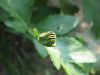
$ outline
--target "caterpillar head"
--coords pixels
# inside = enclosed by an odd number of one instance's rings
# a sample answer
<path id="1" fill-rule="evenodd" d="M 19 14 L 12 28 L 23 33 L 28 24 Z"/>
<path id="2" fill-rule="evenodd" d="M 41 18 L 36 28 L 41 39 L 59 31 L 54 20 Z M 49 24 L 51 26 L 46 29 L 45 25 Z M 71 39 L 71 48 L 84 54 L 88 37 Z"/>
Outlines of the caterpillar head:
<path id="1" fill-rule="evenodd" d="M 54 47 L 55 45 L 56 39 L 56 35 L 53 31 L 49 31 L 47 32 L 41 33 L 39 36 L 39 42 L 44 45 L 48 47 Z"/>

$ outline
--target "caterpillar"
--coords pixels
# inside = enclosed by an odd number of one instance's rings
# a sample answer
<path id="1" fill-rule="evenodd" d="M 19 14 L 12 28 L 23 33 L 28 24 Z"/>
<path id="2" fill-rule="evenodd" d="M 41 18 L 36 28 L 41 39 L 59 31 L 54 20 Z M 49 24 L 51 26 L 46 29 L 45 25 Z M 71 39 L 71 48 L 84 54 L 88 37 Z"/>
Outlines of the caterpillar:
<path id="1" fill-rule="evenodd" d="M 55 45 L 56 39 L 56 35 L 53 31 L 49 31 L 47 32 L 41 33 L 39 36 L 39 42 L 44 45 L 48 47 L 54 47 Z"/>

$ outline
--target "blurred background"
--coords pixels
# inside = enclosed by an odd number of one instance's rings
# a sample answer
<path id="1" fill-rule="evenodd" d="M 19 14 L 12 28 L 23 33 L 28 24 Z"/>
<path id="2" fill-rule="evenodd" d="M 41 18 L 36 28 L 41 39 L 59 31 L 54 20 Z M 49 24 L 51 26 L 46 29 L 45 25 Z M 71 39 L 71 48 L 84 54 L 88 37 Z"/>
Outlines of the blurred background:
<path id="1" fill-rule="evenodd" d="M 98 0 L 71 0 L 0 0 L 0 75 L 100 75 L 100 20 L 100 6 L 99 8 L 100 1 Z M 65 70 L 66 68 L 62 65 L 60 69 L 58 63 L 56 67 L 54 61 L 55 59 L 56 63 L 59 62 L 56 57 L 55 58 L 56 52 L 54 55 L 49 53 L 49 49 L 45 50 L 46 48 L 38 41 L 36 36 L 37 36 L 43 32 L 47 32 L 45 31 L 54 31 L 56 34 L 58 39 L 57 40 L 57 49 L 59 46 L 62 50 L 65 46 L 72 46 L 75 42 L 70 42 L 73 44 L 71 45 L 67 44 L 63 41 L 70 39 L 69 37 L 71 37 L 75 38 L 77 43 L 77 41 L 87 48 L 89 52 L 91 52 L 96 59 L 97 60 L 96 62 L 92 62 L 87 60 L 82 61 L 82 63 L 84 62 L 88 62 L 88 67 L 93 67 L 92 68 L 92 69 L 88 71 L 83 70 L 83 69 L 83 65 L 75 63 L 74 64 L 75 69 L 71 72 L 69 68 L 72 66 L 67 65 L 69 69 Z M 81 44 L 75 44 L 76 47 L 73 46 L 73 50 Z M 80 70 L 81 67 L 83 71 L 81 73 Z M 34 31 L 34 27 L 38 32 Z M 68 37 L 68 39 L 64 39 L 64 38 L 68 36 Z M 68 51 L 71 49 L 68 47 Z M 78 66 L 79 67 L 75 67 L 76 65 L 77 64 Z M 77 74 L 75 70 L 77 70 L 78 71 Z M 77 48 L 78 50 L 82 50 L 78 48 Z M 86 74 L 84 73 L 83 72 L 87 72 Z M 66 54 L 63 58 L 66 56 L 67 58 Z M 95 60 L 93 59 L 91 58 L 91 60 Z M 71 41 L 66 42 L 68 43 Z M 63 50 L 58 51 L 60 52 Z M 81 59 L 76 58 L 79 60 Z M 63 65 L 61 62 L 60 64 Z M 85 68 L 84 69 L 87 69 L 87 67 Z M 76 68 L 79 68 L 78 70 Z M 93 65 L 90 64 L 92 63 Z"/>

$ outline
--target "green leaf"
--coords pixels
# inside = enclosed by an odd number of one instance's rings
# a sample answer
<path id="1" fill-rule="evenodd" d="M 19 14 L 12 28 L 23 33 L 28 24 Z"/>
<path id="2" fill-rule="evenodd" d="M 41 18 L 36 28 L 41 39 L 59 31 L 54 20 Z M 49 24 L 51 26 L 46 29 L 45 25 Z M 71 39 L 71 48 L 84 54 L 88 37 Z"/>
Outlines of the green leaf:
<path id="1" fill-rule="evenodd" d="M 81 1 L 82 0 L 59 0 L 65 3 L 69 3 L 73 5 L 79 6 Z"/>
<path id="2" fill-rule="evenodd" d="M 73 52 L 70 54 L 71 58 L 75 61 L 73 62 L 80 63 L 91 63 L 96 62 L 96 60 L 92 53 L 91 52 L 87 50 L 87 51 L 74 52 Z"/>
<path id="3" fill-rule="evenodd" d="M 45 56 L 46 58 L 48 54 L 46 49 L 40 42 L 39 44 L 39 40 L 38 37 L 39 39 L 39 34 L 37 29 L 33 28 L 35 29 L 29 29 L 29 34 L 32 36 L 28 36 L 32 41 L 33 39 L 34 46 L 35 44 L 36 49 L 41 56 L 45 58 Z"/>
<path id="4" fill-rule="evenodd" d="M 68 63 L 68 62 L 75 63 L 94 63 L 96 60 L 93 54 L 87 49 L 79 42 L 73 38 L 63 37 L 59 37 L 58 39 L 57 37 L 56 43 L 56 47 L 52 48 L 54 47 L 46 47 L 49 55 L 50 55 L 50 57 L 54 65 L 55 65 L 58 70 L 60 67 L 61 62 Z"/>
<path id="5" fill-rule="evenodd" d="M 32 16 L 33 23 L 37 23 L 42 20 L 46 18 L 46 17 L 50 15 L 57 14 L 60 12 L 59 9 L 60 8 L 56 8 L 50 7 L 46 5 L 41 5 L 37 6 L 37 11 L 36 9 L 33 13 L 33 18 Z M 42 0 L 42 2 L 43 2 L 43 1 Z"/>
<path id="6" fill-rule="evenodd" d="M 15 18 L 14 20 L 6 20 L 5 22 L 6 26 L 10 27 L 10 28 L 14 29 L 14 31 L 18 32 L 25 33 L 28 27 L 26 23 L 19 18 Z"/>
<path id="7" fill-rule="evenodd" d="M 93 22 L 93 26 L 92 29 L 95 34 L 97 38 L 100 37 L 100 28 L 99 30 L 100 26 L 100 20 L 99 22 L 100 18 L 100 15 L 99 17 L 100 11 L 100 5 L 99 7 L 100 3 L 100 0 L 85 0 L 87 1 L 83 0 L 82 2 L 83 6 L 83 10 L 85 17 L 86 20 L 91 22 L 92 21 Z"/>
<path id="8" fill-rule="evenodd" d="M 9 19 L 5 21 L 5 23 L 7 26 L 12 28 L 16 31 L 23 33 L 25 33 L 25 32 L 27 29 L 27 27 L 30 23 L 30 21 L 32 13 L 32 7 L 34 3 L 34 0 L 0 0 L 0 6 L 5 10 L 8 12 L 9 12 L 10 16 L 11 14 L 12 19 Z"/>
<path id="9" fill-rule="evenodd" d="M 88 73 L 92 71 L 93 71 L 94 67 L 95 67 L 95 63 L 84 63 L 86 64 L 82 64 L 83 71 L 84 70 L 88 72 Z"/>
<path id="10" fill-rule="evenodd" d="M 60 38 L 58 38 L 57 43 L 57 47 L 59 50 L 61 55 L 62 61 L 69 62 L 83 63 L 92 63 L 96 61 L 96 60 L 93 54 L 79 42 L 75 39 L 74 38 L 62 37 Z"/>
<path id="11" fill-rule="evenodd" d="M 87 73 L 83 70 L 77 65 L 72 63 L 66 63 L 62 62 L 62 65 L 65 71 L 68 75 L 88 75 L 88 73 Z"/>
<path id="12" fill-rule="evenodd" d="M 78 19 L 73 16 L 69 16 L 67 15 L 63 16 L 57 15 L 52 15 L 54 16 L 49 16 L 48 18 L 36 25 L 35 26 L 39 31 L 40 32 L 53 31 L 58 35 L 63 35 L 67 33 L 71 30 L 76 27 L 78 23 Z"/>
<path id="13" fill-rule="evenodd" d="M 46 56 L 47 58 L 48 54 L 46 48 L 36 40 L 32 41 L 34 42 L 36 49 L 41 56 L 45 58 Z"/>
<path id="14" fill-rule="evenodd" d="M 92 20 L 92 11 L 93 7 L 92 9 L 92 4 L 90 0 L 84 1 L 86 0 L 82 0 L 83 9 L 84 17 L 87 22 L 91 22 Z"/>
<path id="15" fill-rule="evenodd" d="M 60 69 L 61 62 L 59 61 L 61 61 L 60 57 L 60 53 L 57 48 L 53 47 L 46 47 L 49 55 L 50 55 L 51 61 L 52 61 L 54 66 L 58 69 Z"/>
<path id="16" fill-rule="evenodd" d="M 10 14 L 2 8 L 0 6 L 0 21 L 2 21 L 6 20 L 10 18 Z"/>
<path id="17" fill-rule="evenodd" d="M 60 0 L 61 6 L 61 14 L 66 14 L 73 15 L 79 11 L 79 8 L 76 6 L 79 6 L 79 1 L 73 0 Z"/>
<path id="18" fill-rule="evenodd" d="M 92 8 L 93 13 L 92 11 L 93 15 L 92 13 L 93 19 L 93 26 L 94 24 L 93 29 L 94 34 L 95 32 L 96 37 L 99 37 L 100 39 L 100 28 L 99 30 L 100 26 L 100 5 L 99 7 L 100 3 L 100 0 L 93 0 L 92 3 L 93 10 Z"/>

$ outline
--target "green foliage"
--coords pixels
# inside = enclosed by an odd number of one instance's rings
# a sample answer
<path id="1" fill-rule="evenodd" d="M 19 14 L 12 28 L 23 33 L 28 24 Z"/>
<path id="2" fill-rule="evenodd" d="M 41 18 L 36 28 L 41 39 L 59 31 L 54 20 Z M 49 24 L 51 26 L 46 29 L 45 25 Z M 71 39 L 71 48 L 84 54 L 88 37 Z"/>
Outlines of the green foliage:
<path id="1" fill-rule="evenodd" d="M 77 11 L 78 13 L 79 8 L 76 6 L 78 6 L 78 2 L 75 0 L 60 0 L 61 4 L 61 12 L 63 12 L 65 14 L 74 15 Z M 67 9 L 67 10 L 66 11 L 66 9 Z"/>
<path id="2" fill-rule="evenodd" d="M 53 48 L 49 47 L 46 47 L 48 52 L 50 56 L 52 61 L 53 61 L 53 63 L 57 69 L 59 69 L 61 64 L 62 66 L 64 62 L 64 64 L 67 63 L 65 64 L 70 63 L 92 63 L 96 61 L 95 57 L 94 57 L 90 51 L 87 49 L 83 47 L 85 46 L 82 46 L 82 44 L 78 42 L 78 41 L 73 38 L 63 37 L 59 37 L 57 40 L 56 45 L 57 46 Z"/>
<path id="3" fill-rule="evenodd" d="M 9 0 L 11 1 L 7 0 L 0 0 L 0 5 L 3 9 L 9 13 L 12 19 L 10 19 L 4 20 L 4 23 L 9 27 L 13 29 L 18 32 L 25 33 L 27 29 L 29 24 L 30 24 L 30 21 L 32 13 L 32 7 L 34 3 L 34 0 L 22 0 L 24 1 L 20 0 L 15 1 L 17 0 Z M 0 17 L 2 17 L 1 15 Z"/>
<path id="4" fill-rule="evenodd" d="M 69 37 L 68 34 L 70 34 L 69 32 L 73 31 L 78 25 L 80 21 L 79 20 L 78 18 L 73 15 L 74 14 L 78 11 L 79 5 L 75 4 L 77 3 L 76 1 L 78 0 L 62 0 L 59 2 L 60 4 L 58 7 L 51 4 L 51 6 L 47 5 L 47 0 L 40 1 L 42 0 L 0 0 L 0 23 L 2 23 L 6 26 L 5 29 L 9 29 L 13 32 L 15 32 L 23 35 L 19 35 L 22 36 L 30 40 L 34 43 L 35 47 L 38 52 L 42 57 L 47 57 L 49 54 L 51 61 L 52 61 L 54 66 L 58 69 L 62 68 L 60 67 L 62 66 L 66 73 L 66 74 L 71 75 L 88 75 L 91 70 L 94 67 L 90 67 L 87 71 L 86 69 L 91 64 L 89 63 L 94 63 L 96 62 L 96 58 L 95 57 L 90 50 L 86 47 L 79 41 L 74 38 L 76 37 Z M 14 48 L 8 45 L 4 54 L 1 54 L 2 58 L 2 62 L 3 61 L 6 68 L 7 72 L 8 75 L 28 75 L 28 73 L 31 66 L 32 72 L 35 68 L 33 64 L 35 62 L 30 59 L 31 55 L 29 54 L 23 50 L 19 50 L 22 52 L 15 51 L 16 61 L 14 64 L 9 55 L 11 54 L 14 49 Z M 95 0 L 98 2 L 95 3 L 94 0 L 82 0 L 83 10 L 85 15 L 85 19 L 88 21 L 93 22 L 94 26 L 93 27 L 93 31 L 95 31 L 96 35 L 99 36 L 100 36 L 100 32 L 98 28 L 100 27 L 99 24 L 99 6 L 99 0 Z M 56 45 L 55 47 L 49 47 L 42 45 L 42 42 L 44 42 L 44 40 L 39 42 L 39 35 L 41 35 L 43 31 L 44 32 L 49 32 L 47 31 L 52 31 L 56 33 L 57 37 L 56 42 L 55 41 Z M 6 37 L 2 35 L 2 37 L 0 40 L 1 43 L 6 46 L 6 43 L 4 42 L 8 42 L 3 37 Z M 88 66 L 87 66 L 83 63 L 87 63 Z M 21 52 L 23 56 L 20 55 Z M 66 8 L 68 5 L 68 9 Z M 97 6 L 96 3 L 97 3 L 98 3 Z M 20 67 L 17 66 L 19 65 Z M 92 9 L 91 7 L 92 5 Z M 3 38 L 3 42 L 2 40 Z"/>
<path id="5" fill-rule="evenodd" d="M 64 61 L 62 65 L 65 71 L 68 75 L 88 75 L 88 72 L 85 72 L 85 71 L 81 69 L 81 67 L 75 64 L 71 63 L 64 63 Z"/>
<path id="6" fill-rule="evenodd" d="M 54 16 L 50 16 L 44 20 L 45 21 L 40 22 L 34 26 L 36 28 L 40 31 L 38 32 L 52 31 L 53 31 L 57 34 L 55 35 L 64 35 L 68 33 L 70 31 L 77 26 L 78 22 L 78 19 L 73 16 L 66 15 L 62 16 L 58 15 L 52 15 Z"/>
<path id="7" fill-rule="evenodd" d="M 36 40 L 32 41 L 35 43 L 35 46 L 38 51 L 39 54 L 43 57 L 47 57 L 47 55 L 48 55 L 45 47 Z"/>
<path id="8" fill-rule="evenodd" d="M 99 22 L 100 16 L 99 17 L 100 10 L 100 6 L 99 8 L 100 1 L 98 0 L 93 0 L 89 1 L 91 0 L 84 1 L 86 0 L 82 0 L 83 8 L 84 13 L 85 15 L 85 19 L 88 21 L 93 23 L 93 28 L 92 29 L 98 39 L 100 36 L 100 28 L 99 30 L 100 26 L 100 20 Z"/>

